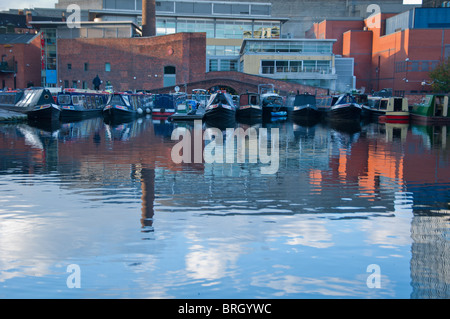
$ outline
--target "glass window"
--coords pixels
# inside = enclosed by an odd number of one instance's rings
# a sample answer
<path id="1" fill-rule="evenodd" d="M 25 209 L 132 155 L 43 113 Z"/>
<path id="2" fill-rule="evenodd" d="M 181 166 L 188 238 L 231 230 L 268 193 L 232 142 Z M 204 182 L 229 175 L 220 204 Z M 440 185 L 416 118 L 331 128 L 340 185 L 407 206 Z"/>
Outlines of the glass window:
<path id="1" fill-rule="evenodd" d="M 190 14 L 194 13 L 194 4 L 191 2 L 176 2 L 175 5 L 175 12 L 178 13 L 190 13 Z"/>
<path id="2" fill-rule="evenodd" d="M 131 10 L 135 10 L 135 3 L 134 1 L 124 0 L 116 0 L 116 9 L 122 9 Z"/>
<path id="3" fill-rule="evenodd" d="M 216 51 L 215 55 L 221 56 L 225 55 L 225 46 L 215 46 L 215 53 Z"/>
<path id="4" fill-rule="evenodd" d="M 288 61 L 276 61 L 276 72 L 281 73 L 288 72 L 289 70 L 288 65 L 289 65 Z"/>
<path id="5" fill-rule="evenodd" d="M 249 9 L 249 5 L 239 4 L 232 4 L 232 14 L 243 15 L 249 15 L 250 11 Z"/>
<path id="6" fill-rule="evenodd" d="M 66 105 L 70 104 L 71 98 L 70 100 L 70 95 L 59 95 L 58 98 L 58 103 L 62 105 Z"/>
<path id="7" fill-rule="evenodd" d="M 290 72 L 300 72 L 302 67 L 302 61 L 290 61 L 289 65 L 290 69 L 289 68 Z"/>
<path id="8" fill-rule="evenodd" d="M 220 63 L 220 71 L 236 71 L 237 69 L 237 61 L 233 60 L 221 60 Z"/>
<path id="9" fill-rule="evenodd" d="M 194 13 L 201 14 L 211 14 L 212 10 L 212 4 L 210 3 L 194 3 Z"/>
<path id="10" fill-rule="evenodd" d="M 301 44 L 295 44 L 291 43 L 290 45 L 290 49 L 289 50 L 294 53 L 295 52 L 301 53 L 303 49 L 303 45 Z"/>
<path id="11" fill-rule="evenodd" d="M 111 64 L 109 63 L 105 63 L 105 70 L 106 72 L 110 72 L 111 70 Z"/>
<path id="12" fill-rule="evenodd" d="M 271 6 L 269 5 L 251 5 L 251 14 L 254 15 L 261 15 L 270 16 L 271 12 Z"/>
<path id="13" fill-rule="evenodd" d="M 261 73 L 264 74 L 272 74 L 274 73 L 275 63 L 276 62 L 272 61 L 262 60 L 261 63 Z"/>
<path id="14" fill-rule="evenodd" d="M 213 56 L 211 55 L 215 55 L 215 46 L 207 46 L 206 49 L 206 55 Z"/>
<path id="15" fill-rule="evenodd" d="M 303 71 L 308 72 L 314 72 L 316 67 L 316 61 L 314 60 L 307 60 L 303 61 Z"/>
<path id="16" fill-rule="evenodd" d="M 216 59 L 213 59 L 209 60 L 209 71 L 218 71 L 218 60 Z"/>
<path id="17" fill-rule="evenodd" d="M 161 12 L 167 12 L 174 13 L 174 2 L 172 1 L 156 1 L 155 3 L 155 7 L 156 11 Z M 110 0 L 113 1 L 115 0 Z"/>
<path id="18" fill-rule="evenodd" d="M 232 8 L 231 4 L 228 4 L 214 3 L 213 8 L 213 13 L 216 14 L 231 14 L 232 12 Z"/>
<path id="19" fill-rule="evenodd" d="M 314 43 L 308 42 L 304 44 L 304 52 L 307 53 L 313 53 L 317 52 L 317 47 L 316 43 Z"/>

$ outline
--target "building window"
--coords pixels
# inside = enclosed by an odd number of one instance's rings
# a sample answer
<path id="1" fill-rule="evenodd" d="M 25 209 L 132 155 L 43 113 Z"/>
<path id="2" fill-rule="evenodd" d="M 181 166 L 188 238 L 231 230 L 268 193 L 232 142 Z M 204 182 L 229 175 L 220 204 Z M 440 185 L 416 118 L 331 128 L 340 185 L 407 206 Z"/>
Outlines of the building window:
<path id="1" fill-rule="evenodd" d="M 164 69 L 164 74 L 163 83 L 164 87 L 172 86 L 176 85 L 176 67 L 174 66 L 165 66 Z"/>
<path id="2" fill-rule="evenodd" d="M 84 71 L 88 71 L 89 69 L 89 64 L 88 63 L 84 63 Z"/>
<path id="3" fill-rule="evenodd" d="M 237 61 L 235 60 L 220 60 L 220 71 L 237 71 Z"/>
<path id="4" fill-rule="evenodd" d="M 109 63 L 105 63 L 105 70 L 106 72 L 110 72 L 111 70 L 111 64 Z"/>
<path id="5" fill-rule="evenodd" d="M 261 73 L 264 74 L 274 74 L 274 71 L 275 61 L 263 61 L 265 60 L 261 61 Z"/>
<path id="6" fill-rule="evenodd" d="M 74 80 L 72 82 L 72 88 L 77 88 L 77 82 L 78 81 Z"/>
<path id="7" fill-rule="evenodd" d="M 68 80 L 64 80 L 64 86 L 65 88 L 69 88 L 69 81 Z"/>
<path id="8" fill-rule="evenodd" d="M 84 88 L 82 89 L 88 89 L 88 86 L 86 81 L 83 81 L 82 87 Z"/>
<path id="9" fill-rule="evenodd" d="M 70 70 L 72 69 L 72 64 L 67 64 L 67 69 Z"/>
<path id="10" fill-rule="evenodd" d="M 216 59 L 210 59 L 209 62 L 209 71 L 218 71 L 218 60 Z"/>

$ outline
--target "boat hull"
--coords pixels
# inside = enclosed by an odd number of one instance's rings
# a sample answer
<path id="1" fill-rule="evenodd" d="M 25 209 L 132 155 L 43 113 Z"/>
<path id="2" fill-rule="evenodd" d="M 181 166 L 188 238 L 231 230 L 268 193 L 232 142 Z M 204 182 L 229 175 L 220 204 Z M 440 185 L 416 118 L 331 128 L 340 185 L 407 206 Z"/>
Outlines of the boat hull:
<path id="1" fill-rule="evenodd" d="M 114 121 L 119 121 L 123 120 L 125 121 L 134 119 L 140 116 L 140 115 L 137 111 L 128 109 L 129 108 L 118 106 L 111 106 L 107 105 L 103 110 L 103 116 L 107 119 Z"/>
<path id="2" fill-rule="evenodd" d="M 103 109 L 82 110 L 78 110 L 70 109 L 62 107 L 61 110 L 61 119 L 64 120 L 78 120 L 96 117 L 101 116 L 102 114 Z"/>
<path id="3" fill-rule="evenodd" d="M 385 117 L 385 121 L 391 123 L 405 123 L 409 122 L 410 116 L 409 112 L 400 111 L 398 112 L 386 112 Z"/>
<path id="4" fill-rule="evenodd" d="M 317 108 L 308 106 L 304 106 L 300 107 L 294 107 L 289 113 L 291 117 L 303 119 L 304 118 L 309 118 L 314 119 L 320 117 L 320 112 Z"/>
<path id="5" fill-rule="evenodd" d="M 55 104 L 47 104 L 43 105 L 37 106 L 32 110 L 28 111 L 27 114 L 28 119 L 35 120 L 40 120 L 55 121 L 60 119 L 60 117 L 61 111 L 59 106 Z"/>
<path id="6" fill-rule="evenodd" d="M 262 116 L 262 108 L 258 106 L 250 106 L 252 105 L 248 106 L 240 107 L 236 110 L 236 114 L 238 117 L 253 118 L 261 118 Z"/>
<path id="7" fill-rule="evenodd" d="M 266 118 L 282 118 L 287 117 L 288 113 L 288 111 L 287 107 L 279 106 L 263 106 L 262 111 L 263 109 L 263 117 Z"/>
<path id="8" fill-rule="evenodd" d="M 332 106 L 330 110 L 329 111 L 329 115 L 330 119 L 334 120 L 359 121 L 361 118 L 361 107 L 357 105 L 353 104 L 341 104 L 343 105 Z"/>
<path id="9" fill-rule="evenodd" d="M 229 121 L 231 119 L 235 120 L 236 114 L 236 110 L 233 108 L 227 108 L 219 105 L 219 106 L 206 109 L 204 115 L 204 119 L 216 122 L 221 120 L 225 121 Z"/>

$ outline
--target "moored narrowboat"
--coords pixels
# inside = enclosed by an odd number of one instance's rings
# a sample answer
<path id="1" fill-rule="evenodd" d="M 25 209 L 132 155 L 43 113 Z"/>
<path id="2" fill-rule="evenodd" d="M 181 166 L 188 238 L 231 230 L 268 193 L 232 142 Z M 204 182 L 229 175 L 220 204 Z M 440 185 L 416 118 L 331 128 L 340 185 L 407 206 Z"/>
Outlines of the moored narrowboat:
<path id="1" fill-rule="evenodd" d="M 260 104 L 260 98 L 258 93 L 247 92 L 240 95 L 238 104 L 236 112 L 236 117 L 249 118 L 262 118 L 262 108 Z"/>
<path id="2" fill-rule="evenodd" d="M 449 100 L 449 96 L 442 94 L 435 94 L 433 95 L 426 95 L 421 102 L 416 104 L 412 105 L 411 110 L 411 120 L 415 122 L 429 124 L 450 123 Z"/>
<path id="3" fill-rule="evenodd" d="M 348 94 L 344 94 L 337 96 L 333 97 L 330 108 L 329 107 L 328 114 L 331 120 L 359 121 L 361 118 L 362 107 L 357 103 L 355 99 L 352 95 L 347 93 Z"/>
<path id="4" fill-rule="evenodd" d="M 217 121 L 229 121 L 230 119 L 235 120 L 236 114 L 236 108 L 232 99 L 231 95 L 223 91 L 219 91 L 213 94 L 212 94 L 205 109 L 204 117 L 206 121 L 207 120 L 216 122 Z"/>
<path id="5" fill-rule="evenodd" d="M 309 119 L 315 119 L 321 116 L 318 108 L 316 104 L 316 96 L 308 93 L 301 94 L 300 95 L 298 91 L 297 94 L 288 96 L 286 100 L 286 104 L 288 108 L 289 114 L 292 118 Z"/>
<path id="6" fill-rule="evenodd" d="M 107 92 L 90 90 L 69 89 L 65 89 L 57 95 L 57 103 L 61 109 L 61 120 L 76 120 L 98 116 L 101 116 L 103 109 L 106 105 L 112 93 Z"/>

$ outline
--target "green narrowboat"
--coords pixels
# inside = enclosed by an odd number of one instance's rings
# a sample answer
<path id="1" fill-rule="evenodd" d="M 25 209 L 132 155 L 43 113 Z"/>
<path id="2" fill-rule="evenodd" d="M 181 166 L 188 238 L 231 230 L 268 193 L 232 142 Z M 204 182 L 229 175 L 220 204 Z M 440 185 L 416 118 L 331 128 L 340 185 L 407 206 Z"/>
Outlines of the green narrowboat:
<path id="1" fill-rule="evenodd" d="M 449 100 L 449 95 L 440 94 L 434 95 L 427 95 L 423 98 L 422 103 L 414 104 L 411 109 L 411 118 L 414 122 L 423 123 L 435 124 L 444 123 L 450 123 Z"/>

